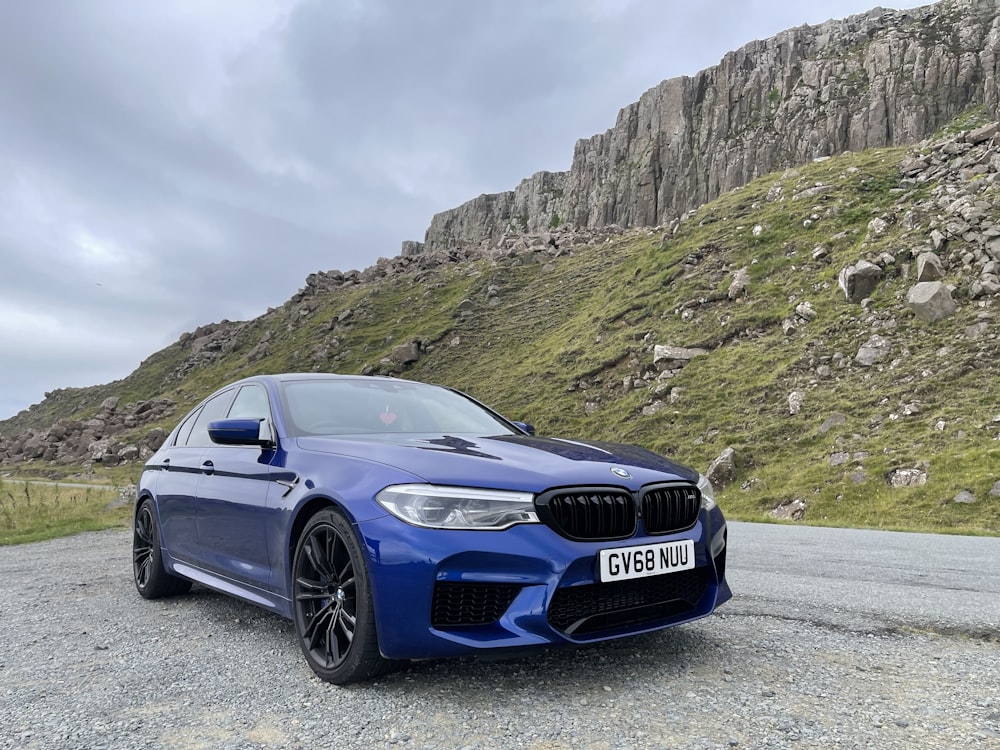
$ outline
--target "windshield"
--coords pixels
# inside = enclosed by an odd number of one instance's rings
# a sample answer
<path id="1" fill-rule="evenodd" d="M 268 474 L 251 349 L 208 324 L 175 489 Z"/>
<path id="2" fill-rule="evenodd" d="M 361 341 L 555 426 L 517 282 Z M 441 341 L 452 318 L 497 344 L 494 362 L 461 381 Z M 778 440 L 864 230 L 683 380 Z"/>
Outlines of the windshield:
<path id="1" fill-rule="evenodd" d="M 386 433 L 412 433 L 498 435 L 516 434 L 508 423 L 461 395 L 442 387 L 410 382 L 360 378 L 324 380 L 294 380 L 281 383 L 282 397 L 285 407 L 287 429 L 290 436 L 381 434 Z"/>

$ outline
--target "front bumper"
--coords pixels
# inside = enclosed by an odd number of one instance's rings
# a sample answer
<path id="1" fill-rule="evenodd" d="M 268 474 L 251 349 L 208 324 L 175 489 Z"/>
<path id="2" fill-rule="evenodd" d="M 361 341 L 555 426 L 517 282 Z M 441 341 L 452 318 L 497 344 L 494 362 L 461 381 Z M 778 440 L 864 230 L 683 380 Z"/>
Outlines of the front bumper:
<path id="1" fill-rule="evenodd" d="M 704 617 L 732 596 L 725 578 L 726 524 L 719 508 L 701 512 L 694 527 L 685 532 L 659 536 L 640 536 L 613 542 L 578 542 L 565 539 L 543 524 L 524 524 L 499 532 L 439 530 L 412 527 L 389 515 L 358 524 L 367 553 L 381 652 L 389 659 L 422 659 L 487 653 L 497 649 L 515 651 L 549 645 L 583 644 L 657 630 Z M 595 580 L 598 550 L 693 538 L 695 569 L 607 584 Z"/>

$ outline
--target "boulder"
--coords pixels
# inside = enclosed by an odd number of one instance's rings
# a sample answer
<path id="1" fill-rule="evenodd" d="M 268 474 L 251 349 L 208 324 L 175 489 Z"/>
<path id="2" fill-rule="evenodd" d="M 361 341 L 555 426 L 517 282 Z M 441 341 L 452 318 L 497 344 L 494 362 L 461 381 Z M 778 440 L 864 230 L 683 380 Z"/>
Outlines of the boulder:
<path id="1" fill-rule="evenodd" d="M 995 136 L 1000 128 L 1000 123 L 995 122 L 983 126 L 969 132 L 966 137 L 968 142 L 974 145 L 982 143 L 989 140 Z"/>
<path id="2" fill-rule="evenodd" d="M 849 303 L 859 303 L 864 299 L 869 297 L 875 289 L 882 276 L 882 271 L 878 266 L 867 261 L 862 260 L 853 265 L 845 267 L 840 273 L 838 279 L 838 283 Z"/>
<path id="3" fill-rule="evenodd" d="M 907 305 L 914 313 L 916 317 L 926 322 L 935 322 L 951 316 L 957 309 L 957 305 L 952 297 L 951 290 L 944 284 L 938 281 L 920 282 L 910 289 L 907 295 Z"/>
<path id="4" fill-rule="evenodd" d="M 728 290 L 727 295 L 730 300 L 733 300 L 740 296 L 744 295 L 747 287 L 750 281 L 748 267 L 742 267 L 734 273 L 733 279 Z"/>
<path id="5" fill-rule="evenodd" d="M 404 366 L 414 363 L 420 358 L 421 352 L 419 342 L 415 341 L 393 347 L 390 357 L 391 361 L 397 365 Z"/>
<path id="6" fill-rule="evenodd" d="M 934 252 L 923 252 L 917 258 L 917 273 L 916 282 L 923 282 L 936 281 L 944 278 L 944 268 L 941 260 Z"/>
<path id="7" fill-rule="evenodd" d="M 99 411 L 110 413 L 114 412 L 117 408 L 120 401 L 119 397 L 112 396 L 107 398 L 101 403 Z"/>
<path id="8" fill-rule="evenodd" d="M 706 476 L 715 488 L 722 488 L 736 479 L 736 455 L 733 447 L 727 447 L 709 466 L 706 472 Z"/>
<path id="9" fill-rule="evenodd" d="M 659 366 L 661 370 L 666 369 L 678 369 L 686 365 L 689 361 L 695 357 L 704 355 L 708 353 L 706 350 L 698 348 L 688 348 L 657 344 L 654 347 L 654 355 L 653 360 L 654 364 Z"/>

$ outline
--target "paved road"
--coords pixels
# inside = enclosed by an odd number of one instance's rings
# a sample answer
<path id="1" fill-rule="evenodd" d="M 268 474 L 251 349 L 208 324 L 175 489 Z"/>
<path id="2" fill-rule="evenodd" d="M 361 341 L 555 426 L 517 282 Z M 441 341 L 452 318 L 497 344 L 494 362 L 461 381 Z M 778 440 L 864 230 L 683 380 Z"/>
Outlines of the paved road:
<path id="1" fill-rule="evenodd" d="M 744 612 L 798 619 L 861 630 L 908 628 L 946 633 L 956 632 L 985 636 L 1000 642 L 1000 538 L 975 537 L 790 526 L 730 522 L 729 580 L 738 594 L 737 608 Z"/>
<path id="2" fill-rule="evenodd" d="M 500 662 L 457 660 L 416 663 L 371 683 L 340 688 L 320 682 L 305 666 L 288 620 L 197 586 L 188 596 L 153 602 L 141 601 L 131 583 L 130 532 L 117 530 L 0 549 L 0 750 L 77 750 L 81 748 L 400 748 L 404 750 L 474 749 L 721 750 L 780 748 L 827 750 L 1000 749 L 1000 540 L 733 523 L 730 532 L 729 577 L 736 596 L 713 617 L 663 632 L 576 650 L 551 650 L 536 656 Z"/>

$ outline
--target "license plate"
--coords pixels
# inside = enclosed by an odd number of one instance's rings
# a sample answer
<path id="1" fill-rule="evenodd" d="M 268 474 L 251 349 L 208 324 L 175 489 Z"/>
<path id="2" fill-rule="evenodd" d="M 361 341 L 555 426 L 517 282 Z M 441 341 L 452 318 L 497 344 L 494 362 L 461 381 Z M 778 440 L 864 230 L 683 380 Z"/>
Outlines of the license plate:
<path id="1" fill-rule="evenodd" d="M 694 540 L 677 541 L 629 547 L 599 550 L 599 581 L 606 582 L 652 576 L 695 568 Z"/>

